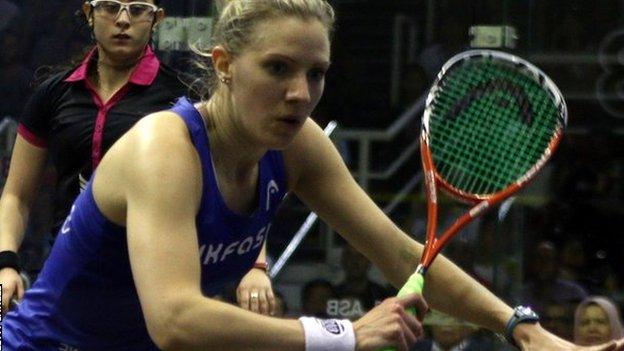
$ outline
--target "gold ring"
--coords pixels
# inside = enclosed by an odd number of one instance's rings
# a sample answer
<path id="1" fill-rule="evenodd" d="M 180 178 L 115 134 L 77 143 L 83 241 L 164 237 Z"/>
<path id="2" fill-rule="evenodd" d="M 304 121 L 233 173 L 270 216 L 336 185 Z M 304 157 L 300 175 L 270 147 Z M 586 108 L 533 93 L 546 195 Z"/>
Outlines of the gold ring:
<path id="1" fill-rule="evenodd" d="M 259 293 L 255 291 L 250 293 L 250 298 L 253 299 L 258 299 L 259 297 Z"/>

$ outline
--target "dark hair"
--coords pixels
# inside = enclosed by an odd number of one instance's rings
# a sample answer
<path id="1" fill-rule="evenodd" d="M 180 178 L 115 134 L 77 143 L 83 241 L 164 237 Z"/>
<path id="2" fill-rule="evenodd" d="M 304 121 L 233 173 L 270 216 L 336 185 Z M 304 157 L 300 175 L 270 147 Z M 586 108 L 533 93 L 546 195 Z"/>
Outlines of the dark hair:
<path id="1" fill-rule="evenodd" d="M 59 64 L 36 67 L 31 86 L 36 87 L 55 74 L 65 70 L 69 70 L 80 65 L 89 51 L 93 48 L 93 44 L 95 40 L 93 36 L 93 30 L 85 19 L 82 9 L 81 8 L 73 12 L 72 21 L 73 25 L 71 28 L 72 34 L 84 39 L 85 45 L 81 51 L 70 53 L 70 58 L 65 62 Z M 154 0 L 155 5 L 160 6 L 161 0 Z M 151 36 L 147 45 L 153 45 Z M 87 0 L 81 0 L 81 4 L 89 1 Z M 89 44 L 89 38 L 91 38 L 91 42 Z"/>
<path id="2" fill-rule="evenodd" d="M 84 59 L 87 53 L 92 49 L 93 45 L 89 44 L 89 40 L 91 33 L 91 29 L 88 25 L 88 22 L 84 19 L 84 15 L 81 9 L 78 9 L 71 14 L 71 22 L 68 26 L 72 36 L 78 37 L 80 41 L 84 41 L 84 47 L 78 52 L 63 53 L 65 54 L 69 54 L 69 58 L 53 65 L 43 65 L 35 68 L 31 85 L 34 89 L 37 87 L 49 78 L 57 73 L 77 67 Z M 85 1 L 81 1 L 83 4 Z"/>

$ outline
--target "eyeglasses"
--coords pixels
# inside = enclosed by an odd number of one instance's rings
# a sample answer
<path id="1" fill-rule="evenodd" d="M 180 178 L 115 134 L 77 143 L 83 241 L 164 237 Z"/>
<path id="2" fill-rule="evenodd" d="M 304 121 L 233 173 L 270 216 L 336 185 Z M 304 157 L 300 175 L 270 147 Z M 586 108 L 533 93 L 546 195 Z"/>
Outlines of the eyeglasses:
<path id="1" fill-rule="evenodd" d="M 96 14 L 112 19 L 116 19 L 120 15 L 121 11 L 125 9 L 131 20 L 152 20 L 154 13 L 159 9 L 156 5 L 144 2 L 134 2 L 124 3 L 114 0 L 93 0 L 89 2 Z"/>

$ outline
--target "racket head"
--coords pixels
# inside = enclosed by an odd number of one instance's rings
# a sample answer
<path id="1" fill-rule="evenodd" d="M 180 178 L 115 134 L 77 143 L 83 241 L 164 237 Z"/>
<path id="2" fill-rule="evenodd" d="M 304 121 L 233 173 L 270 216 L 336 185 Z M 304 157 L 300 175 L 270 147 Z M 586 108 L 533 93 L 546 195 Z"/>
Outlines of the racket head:
<path id="1" fill-rule="evenodd" d="M 567 108 L 561 92 L 554 83 L 544 72 L 525 60 L 510 54 L 492 50 L 470 50 L 452 57 L 442 68 L 430 90 L 423 115 L 421 137 L 421 153 L 425 172 L 431 174 L 442 189 L 459 199 L 474 203 L 495 198 L 502 199 L 512 194 L 529 181 L 544 165 L 558 145 L 567 124 Z"/>

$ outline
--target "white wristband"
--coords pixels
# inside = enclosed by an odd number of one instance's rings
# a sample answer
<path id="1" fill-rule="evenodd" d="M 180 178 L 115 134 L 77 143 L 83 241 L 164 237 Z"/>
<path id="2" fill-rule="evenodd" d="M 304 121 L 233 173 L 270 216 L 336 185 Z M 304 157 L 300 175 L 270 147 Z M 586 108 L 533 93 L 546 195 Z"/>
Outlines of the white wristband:
<path id="1" fill-rule="evenodd" d="M 349 320 L 345 319 L 341 320 L 335 319 L 321 319 L 310 317 L 300 317 L 299 320 L 303 326 L 305 337 L 305 351 L 354 351 L 356 344 L 355 335 L 352 324 Z"/>

